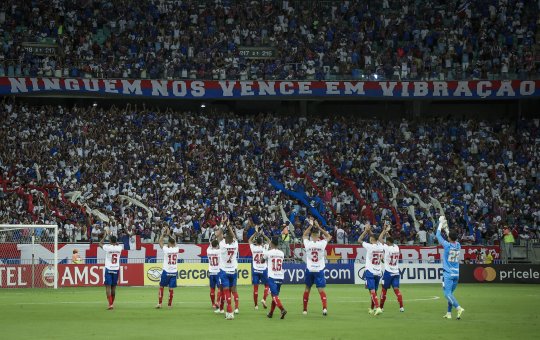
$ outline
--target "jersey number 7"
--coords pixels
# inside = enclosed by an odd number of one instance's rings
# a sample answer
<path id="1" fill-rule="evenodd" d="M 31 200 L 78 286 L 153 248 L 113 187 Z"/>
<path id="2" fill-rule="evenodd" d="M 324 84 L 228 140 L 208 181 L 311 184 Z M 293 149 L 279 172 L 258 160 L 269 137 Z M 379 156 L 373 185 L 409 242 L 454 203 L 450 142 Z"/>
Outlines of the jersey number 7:
<path id="1" fill-rule="evenodd" d="M 227 263 L 232 263 L 232 259 L 235 253 L 235 251 L 233 250 L 229 250 L 227 251 L 228 257 Z"/>

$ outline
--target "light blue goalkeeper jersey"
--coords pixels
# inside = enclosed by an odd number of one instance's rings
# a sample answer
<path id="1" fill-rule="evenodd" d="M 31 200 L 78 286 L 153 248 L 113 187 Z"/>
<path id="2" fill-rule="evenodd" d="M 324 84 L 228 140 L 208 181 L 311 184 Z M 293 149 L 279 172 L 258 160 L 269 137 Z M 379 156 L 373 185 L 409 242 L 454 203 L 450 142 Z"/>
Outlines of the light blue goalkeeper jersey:
<path id="1" fill-rule="evenodd" d="M 440 230 L 437 230 L 436 236 L 439 244 L 443 246 L 444 250 L 443 259 L 442 257 L 443 265 L 443 270 L 444 276 L 459 277 L 459 266 L 461 246 L 459 242 L 452 243 L 445 240 L 442 236 Z"/>

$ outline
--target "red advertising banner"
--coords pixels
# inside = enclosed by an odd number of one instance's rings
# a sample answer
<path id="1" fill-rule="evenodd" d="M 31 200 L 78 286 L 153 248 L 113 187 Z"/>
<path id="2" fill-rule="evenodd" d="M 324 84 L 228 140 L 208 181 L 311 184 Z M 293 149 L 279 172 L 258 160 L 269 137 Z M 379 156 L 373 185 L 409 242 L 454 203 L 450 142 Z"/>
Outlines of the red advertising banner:
<path id="1" fill-rule="evenodd" d="M 0 288 L 13 288 L 52 287 L 54 284 L 54 269 L 53 265 L 38 264 L 34 266 L 34 272 L 32 275 L 32 265 L 28 264 L 22 265 L 0 265 Z M 58 264 L 58 287 L 70 287 L 103 286 L 104 264 L 83 264 L 79 265 L 67 264 Z M 144 286 L 144 264 L 139 264 L 125 264 L 121 265 L 119 275 L 118 285 L 125 286 Z"/>
<path id="2" fill-rule="evenodd" d="M 54 284 L 54 266 L 52 265 L 41 264 L 31 265 L 6 265 L 0 264 L 0 288 L 21 288 L 44 287 L 52 287 Z"/>
<path id="3" fill-rule="evenodd" d="M 65 265 L 59 264 L 59 287 L 78 287 L 103 286 L 103 280 L 104 264 L 99 264 L 92 265 L 88 264 L 82 264 L 78 265 L 72 264 Z M 120 266 L 118 282 L 119 286 L 144 286 L 144 264 L 140 263 L 141 264 L 124 264 Z"/>

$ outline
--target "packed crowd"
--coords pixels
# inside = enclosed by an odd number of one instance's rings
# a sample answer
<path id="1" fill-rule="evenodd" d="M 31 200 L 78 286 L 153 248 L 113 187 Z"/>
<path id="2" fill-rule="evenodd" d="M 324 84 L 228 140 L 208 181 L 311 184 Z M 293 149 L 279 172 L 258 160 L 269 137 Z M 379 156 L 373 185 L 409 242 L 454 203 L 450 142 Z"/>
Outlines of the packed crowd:
<path id="1" fill-rule="evenodd" d="M 0 76 L 95 77 L 116 78 L 259 79 L 385 79 L 436 80 L 506 78 L 537 78 L 539 69 L 536 65 L 535 44 L 540 5 L 536 1 L 514 0 L 462 0 L 454 1 L 432 0 L 304 1 L 270 0 L 251 1 L 227 0 L 205 1 L 181 0 L 149 0 L 29 1 L 8 0 L 0 2 Z M 240 53 L 243 47 L 260 47 L 274 51 L 275 59 L 251 59 Z M 24 48 L 23 43 L 36 42 L 57 46 L 57 52 L 46 56 Z"/>
<path id="2" fill-rule="evenodd" d="M 307 215 L 318 216 L 325 228 L 332 232 L 336 243 L 354 243 L 367 223 L 379 229 L 386 223 L 393 224 L 393 237 L 403 244 L 434 244 L 434 224 L 441 212 L 445 214 L 451 226 L 457 228 L 463 244 L 490 244 L 500 238 L 503 225 L 509 225 L 519 238 L 538 239 L 540 223 L 539 120 L 502 121 L 446 120 L 399 121 L 362 120 L 353 116 L 315 117 L 280 116 L 276 115 L 198 114 L 156 110 L 129 105 L 117 108 L 44 106 L 34 107 L 4 101 L 0 106 L 0 203 L 0 223 L 58 223 L 62 226 L 61 241 L 86 241 L 99 239 L 106 228 L 118 236 L 140 235 L 144 242 L 153 242 L 167 225 L 181 242 L 203 242 L 210 239 L 215 226 L 219 226 L 225 214 L 232 220 L 239 239 L 245 241 L 259 225 L 269 234 L 291 243 L 301 238 Z"/>

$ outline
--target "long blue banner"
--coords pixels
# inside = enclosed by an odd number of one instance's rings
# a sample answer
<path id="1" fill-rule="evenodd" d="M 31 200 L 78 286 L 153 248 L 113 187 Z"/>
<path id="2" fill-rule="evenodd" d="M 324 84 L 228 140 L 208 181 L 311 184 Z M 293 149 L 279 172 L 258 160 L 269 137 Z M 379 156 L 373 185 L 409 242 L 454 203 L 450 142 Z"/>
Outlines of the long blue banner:
<path id="1" fill-rule="evenodd" d="M 207 99 L 300 98 L 324 97 L 331 98 L 375 98 L 406 99 L 420 98 L 443 99 L 504 99 L 534 97 L 540 97 L 540 80 L 491 81 L 487 80 L 461 81 L 267 81 L 223 81 L 177 80 L 119 79 L 42 78 L 18 77 L 0 77 L 0 95 L 42 95 L 56 94 L 64 96 L 90 95 L 97 96 L 118 96 L 168 98 Z"/>

